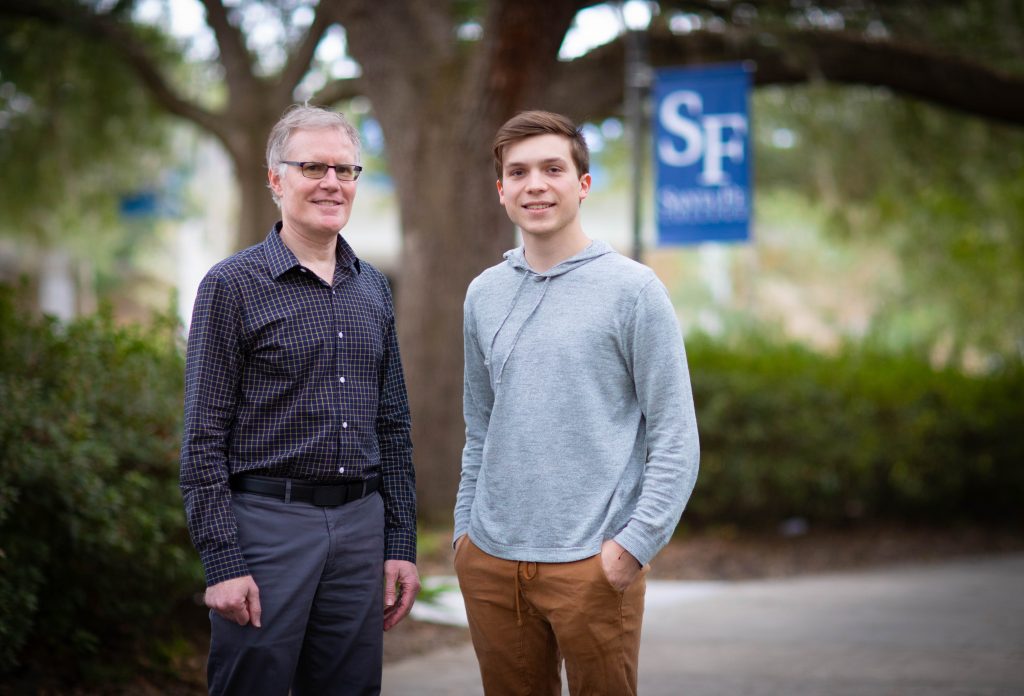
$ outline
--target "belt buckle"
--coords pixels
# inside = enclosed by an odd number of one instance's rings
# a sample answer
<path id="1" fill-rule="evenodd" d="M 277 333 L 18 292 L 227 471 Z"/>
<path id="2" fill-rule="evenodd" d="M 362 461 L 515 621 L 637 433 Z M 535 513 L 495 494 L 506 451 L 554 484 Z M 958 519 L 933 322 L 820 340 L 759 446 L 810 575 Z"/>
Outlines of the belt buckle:
<path id="1" fill-rule="evenodd" d="M 324 507 L 332 507 L 341 505 L 346 502 L 346 486 L 313 486 L 311 502 L 314 505 Z"/>

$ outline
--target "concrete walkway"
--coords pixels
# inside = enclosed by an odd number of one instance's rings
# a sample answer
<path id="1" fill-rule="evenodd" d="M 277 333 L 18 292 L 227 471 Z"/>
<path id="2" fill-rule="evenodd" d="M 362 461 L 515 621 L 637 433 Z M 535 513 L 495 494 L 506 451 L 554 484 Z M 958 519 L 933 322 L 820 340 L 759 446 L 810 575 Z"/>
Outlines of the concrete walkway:
<path id="1" fill-rule="evenodd" d="M 644 696 L 897 696 L 1024 696 L 1024 553 L 921 565 L 780 580 L 715 584 L 714 590 L 680 594 L 674 601 L 647 602 L 640 662 L 640 694 Z M 384 696 L 476 696 L 482 693 L 473 650 L 468 644 L 396 663 L 384 669 Z"/>

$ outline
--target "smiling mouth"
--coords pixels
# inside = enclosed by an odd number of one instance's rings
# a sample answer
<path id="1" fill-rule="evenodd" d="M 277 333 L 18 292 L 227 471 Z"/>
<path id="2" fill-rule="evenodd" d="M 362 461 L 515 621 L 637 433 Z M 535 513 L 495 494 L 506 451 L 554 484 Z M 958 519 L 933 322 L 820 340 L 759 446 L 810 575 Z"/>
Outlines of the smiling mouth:
<path id="1" fill-rule="evenodd" d="M 522 206 L 528 210 L 545 210 L 554 207 L 554 203 L 532 203 Z"/>
<path id="2" fill-rule="evenodd" d="M 313 201 L 314 204 L 320 207 L 336 207 L 342 205 L 340 201 L 322 200 Z"/>

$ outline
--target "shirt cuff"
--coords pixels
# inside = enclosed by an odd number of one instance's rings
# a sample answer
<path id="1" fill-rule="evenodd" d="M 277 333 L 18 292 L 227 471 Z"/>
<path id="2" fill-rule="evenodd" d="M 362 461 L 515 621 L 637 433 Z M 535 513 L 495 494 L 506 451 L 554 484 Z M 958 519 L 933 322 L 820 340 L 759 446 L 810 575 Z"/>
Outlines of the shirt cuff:
<path id="1" fill-rule="evenodd" d="M 208 587 L 233 578 L 246 576 L 251 574 L 240 548 L 236 546 L 227 546 L 208 551 L 201 555 Z"/>
<path id="2" fill-rule="evenodd" d="M 632 527 L 627 525 L 614 539 L 617 543 L 633 555 L 642 566 L 648 564 L 656 554 L 659 549 L 654 541 L 647 538 Z"/>
<path id="3" fill-rule="evenodd" d="M 403 528 L 385 529 L 385 560 L 402 560 L 411 562 L 415 564 L 417 556 L 416 549 L 416 531 Z"/>

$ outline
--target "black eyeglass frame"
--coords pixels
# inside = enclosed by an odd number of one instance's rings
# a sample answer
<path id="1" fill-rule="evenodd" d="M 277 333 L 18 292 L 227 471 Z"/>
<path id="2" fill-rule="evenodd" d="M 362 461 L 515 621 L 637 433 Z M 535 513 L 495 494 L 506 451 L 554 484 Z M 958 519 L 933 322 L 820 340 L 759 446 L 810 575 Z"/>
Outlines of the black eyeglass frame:
<path id="1" fill-rule="evenodd" d="M 301 162 L 297 161 L 282 161 L 279 163 L 293 166 L 297 166 L 304 177 L 309 179 L 318 180 L 325 178 L 328 170 L 333 169 L 338 180 L 343 181 L 357 181 L 364 168 L 362 166 L 353 164 L 340 164 L 330 165 L 322 162 L 308 161 Z M 322 176 L 313 176 L 308 173 L 306 169 L 307 165 L 313 165 L 325 167 Z M 355 174 L 350 178 L 343 177 L 339 168 L 351 168 Z"/>

